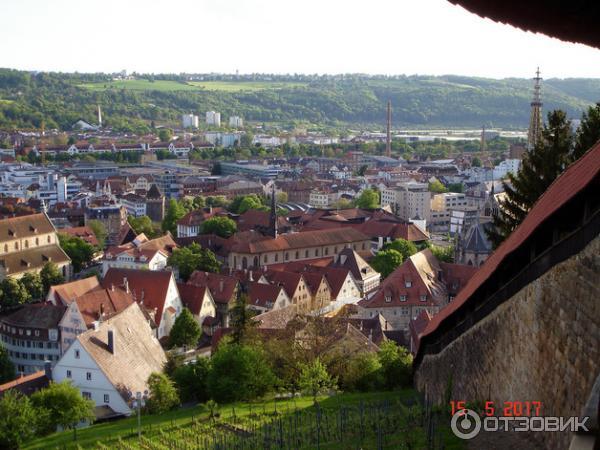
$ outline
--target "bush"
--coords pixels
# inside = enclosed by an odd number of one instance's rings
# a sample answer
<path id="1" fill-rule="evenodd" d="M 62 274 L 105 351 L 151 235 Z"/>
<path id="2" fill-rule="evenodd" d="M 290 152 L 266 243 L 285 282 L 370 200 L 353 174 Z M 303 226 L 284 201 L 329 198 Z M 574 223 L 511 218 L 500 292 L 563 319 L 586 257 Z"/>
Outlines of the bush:
<path id="1" fill-rule="evenodd" d="M 158 373 L 152 373 L 148 380 L 150 395 L 146 403 L 146 408 L 149 413 L 154 414 L 160 414 L 168 411 L 179 405 L 179 397 L 173 382 L 166 375 Z"/>
<path id="2" fill-rule="evenodd" d="M 172 377 L 174 381 L 178 391 L 180 399 L 184 402 L 189 401 L 204 402 L 209 399 L 208 388 L 208 379 L 211 367 L 210 360 L 207 358 L 198 357 L 195 362 L 178 367 L 174 372 Z"/>
<path id="3" fill-rule="evenodd" d="M 380 347 L 378 354 L 378 358 L 382 368 L 384 387 L 387 389 L 391 389 L 409 386 L 411 384 L 412 372 L 412 356 L 405 347 L 400 347 L 392 341 L 385 341 Z"/>
<path id="4" fill-rule="evenodd" d="M 371 353 L 361 353 L 350 360 L 346 369 L 341 378 L 341 385 L 344 390 L 353 391 L 371 391 L 381 389 L 384 384 L 384 379 L 382 371 L 382 365 L 377 354 Z"/>

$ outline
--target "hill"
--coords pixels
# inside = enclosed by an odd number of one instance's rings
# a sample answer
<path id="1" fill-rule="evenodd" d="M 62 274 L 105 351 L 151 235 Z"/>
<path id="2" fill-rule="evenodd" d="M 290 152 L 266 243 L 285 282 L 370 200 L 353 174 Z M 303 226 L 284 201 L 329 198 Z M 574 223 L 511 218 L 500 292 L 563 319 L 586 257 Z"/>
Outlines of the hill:
<path id="1" fill-rule="evenodd" d="M 334 128 L 383 125 L 387 100 L 392 100 L 394 126 L 417 127 L 481 127 L 527 128 L 532 86 L 531 79 L 491 79 L 460 76 L 408 76 L 382 77 L 358 75 L 324 76 L 277 76 L 258 75 L 248 76 L 140 75 L 134 80 L 114 80 L 106 74 L 31 73 L 0 68 L 0 129 L 27 128 L 56 128 L 67 130 L 79 117 L 94 123 L 97 103 L 102 106 L 105 124 L 119 130 L 145 132 L 152 123 L 177 125 L 182 113 L 191 111 L 201 114 L 208 110 L 219 110 L 225 118 L 231 115 L 240 115 L 248 121 L 276 123 L 287 128 L 300 124 Z M 544 109 L 548 110 L 561 108 L 574 118 L 579 118 L 586 107 L 600 99 L 600 79 L 550 79 L 543 82 Z"/>

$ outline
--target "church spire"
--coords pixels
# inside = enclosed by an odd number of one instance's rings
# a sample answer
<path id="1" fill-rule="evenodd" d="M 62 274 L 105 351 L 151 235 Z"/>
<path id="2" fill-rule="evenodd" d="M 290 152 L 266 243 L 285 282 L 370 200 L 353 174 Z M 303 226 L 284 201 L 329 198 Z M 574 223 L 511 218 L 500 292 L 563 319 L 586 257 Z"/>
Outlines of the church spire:
<path id="1" fill-rule="evenodd" d="M 541 110 L 542 108 L 540 80 L 541 81 L 539 66 L 536 72 L 536 77 L 532 78 L 535 82 L 533 99 L 531 103 L 530 123 L 529 124 L 528 135 L 527 150 L 531 150 L 534 148 L 541 136 L 542 126 L 542 121 Z"/>
<path id="2" fill-rule="evenodd" d="M 272 185 L 271 206 L 269 222 L 269 235 L 274 238 L 276 238 L 278 234 L 277 223 L 277 209 L 276 200 L 275 181 Z"/>

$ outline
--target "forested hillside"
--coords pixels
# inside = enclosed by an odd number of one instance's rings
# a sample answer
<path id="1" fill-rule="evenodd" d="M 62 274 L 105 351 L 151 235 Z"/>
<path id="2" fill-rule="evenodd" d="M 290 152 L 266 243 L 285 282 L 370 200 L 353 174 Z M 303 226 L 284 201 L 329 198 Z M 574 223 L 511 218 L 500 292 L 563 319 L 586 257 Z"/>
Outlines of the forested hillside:
<path id="1" fill-rule="evenodd" d="M 384 124 L 387 99 L 393 103 L 393 121 L 395 126 L 424 127 L 505 127 L 525 128 L 528 123 L 529 107 L 532 91 L 532 80 L 508 79 L 499 80 L 458 76 L 400 76 L 391 78 L 348 75 L 334 77 L 304 76 L 267 77 L 256 75 L 252 80 L 213 76 L 209 82 L 190 81 L 183 75 L 139 76 L 134 80 L 113 81 L 108 74 L 89 74 L 31 73 L 0 68 L 0 129 L 29 128 L 68 129 L 79 117 L 95 123 L 97 103 L 102 106 L 105 125 L 124 131 L 146 132 L 152 124 L 178 124 L 181 113 L 194 112 L 202 115 L 207 110 L 220 111 L 225 119 L 230 115 L 240 115 L 247 121 L 277 123 L 285 127 L 292 127 L 300 123 L 336 127 Z M 561 108 L 574 118 L 579 118 L 583 109 L 600 99 L 600 79 L 550 79 L 543 82 L 544 110 Z"/>

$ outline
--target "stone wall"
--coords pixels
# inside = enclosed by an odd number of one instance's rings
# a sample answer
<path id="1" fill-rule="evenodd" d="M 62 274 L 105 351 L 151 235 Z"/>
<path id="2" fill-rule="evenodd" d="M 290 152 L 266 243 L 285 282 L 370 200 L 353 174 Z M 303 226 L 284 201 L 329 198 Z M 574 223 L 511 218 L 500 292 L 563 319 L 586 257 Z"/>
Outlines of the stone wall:
<path id="1" fill-rule="evenodd" d="M 425 355 L 415 373 L 415 386 L 437 404 L 445 402 L 448 383 L 452 378 L 451 400 L 464 400 L 468 402 L 491 401 L 498 405 L 506 401 L 542 401 L 542 416 L 579 416 L 596 378 L 600 372 L 600 237 L 596 237 L 581 252 L 558 264 L 524 288 L 436 355 Z M 568 448 L 571 437 L 569 432 L 558 433 L 530 433 L 539 444 L 539 448 L 562 449 Z"/>

